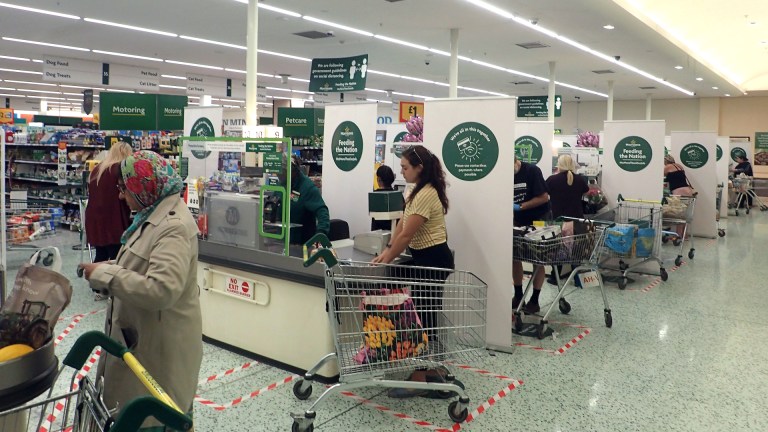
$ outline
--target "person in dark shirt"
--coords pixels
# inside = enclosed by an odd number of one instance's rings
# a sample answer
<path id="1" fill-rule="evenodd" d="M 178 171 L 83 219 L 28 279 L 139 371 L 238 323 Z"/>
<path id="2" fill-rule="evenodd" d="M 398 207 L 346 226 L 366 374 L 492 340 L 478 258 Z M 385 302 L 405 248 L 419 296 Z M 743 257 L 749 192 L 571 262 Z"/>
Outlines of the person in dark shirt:
<path id="1" fill-rule="evenodd" d="M 746 155 L 742 156 L 737 156 L 736 160 L 738 164 L 733 168 L 729 170 L 734 173 L 734 175 L 744 174 L 744 175 L 749 177 L 753 177 L 753 171 L 752 166 Z M 742 204 L 742 206 L 745 205 L 751 208 L 753 204 L 752 200 L 752 196 L 748 194 L 747 196 L 746 203 Z"/>
<path id="2" fill-rule="evenodd" d="M 392 186 L 395 180 L 395 175 L 392 169 L 385 165 L 381 165 L 376 172 L 378 188 L 374 191 L 395 191 L 396 189 Z M 371 224 L 371 231 L 380 230 L 390 231 L 392 228 L 392 222 L 389 220 L 378 220 L 372 219 Z"/>
<path id="3" fill-rule="evenodd" d="M 301 224 L 299 239 L 292 239 L 292 242 L 302 244 L 306 242 L 317 233 L 321 233 L 328 235 L 330 231 L 330 220 L 329 211 L 318 189 L 311 180 L 300 169 L 301 165 L 298 157 L 292 156 L 291 161 L 291 169 L 290 220 L 292 224 Z"/>
<path id="4" fill-rule="evenodd" d="M 581 176 L 576 174 L 577 166 L 570 155 L 563 155 L 558 158 L 557 169 L 558 167 L 558 173 L 549 177 L 546 181 L 547 188 L 549 192 L 553 218 L 557 218 L 562 216 L 574 218 L 584 218 L 582 199 L 584 194 L 590 190 L 586 180 Z"/>
<path id="5" fill-rule="evenodd" d="M 514 226 L 525 226 L 532 225 L 535 220 L 547 219 L 550 213 L 549 196 L 547 186 L 540 169 L 536 165 L 525 163 L 515 157 L 514 168 Z M 525 306 L 525 312 L 531 314 L 539 312 L 540 308 L 538 301 L 540 291 L 544 281 L 545 274 L 542 266 L 534 266 L 533 285 L 534 289 L 531 297 Z M 523 273 L 522 262 L 513 258 L 513 282 L 515 292 L 512 305 L 515 310 L 523 299 L 523 289 L 522 285 Z"/>

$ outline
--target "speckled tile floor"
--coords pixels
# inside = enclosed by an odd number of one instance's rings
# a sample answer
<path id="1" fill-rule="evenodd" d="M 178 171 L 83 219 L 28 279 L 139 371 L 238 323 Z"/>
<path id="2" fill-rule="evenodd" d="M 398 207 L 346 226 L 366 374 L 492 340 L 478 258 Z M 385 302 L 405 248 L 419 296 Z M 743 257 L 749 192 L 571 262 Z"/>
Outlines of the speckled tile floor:
<path id="1" fill-rule="evenodd" d="M 768 267 L 762 246 L 768 239 L 768 215 L 755 211 L 750 216 L 732 217 L 722 224 L 728 229 L 725 239 L 697 239 L 696 256 L 671 273 L 668 282 L 656 284 L 656 276 L 631 276 L 636 280 L 621 292 L 614 283 L 606 285 L 615 321 L 612 329 L 605 328 L 599 290 L 579 290 L 569 297 L 573 309 L 568 317 L 555 312 L 550 319 L 582 326 L 578 328 L 553 323 L 557 336 L 540 341 L 515 336 L 513 341 L 554 351 L 586 330 L 590 333 L 560 356 L 523 346 L 515 347 L 512 354 L 496 353 L 470 365 L 491 372 L 490 376 L 473 370 L 456 370 L 457 377 L 465 383 L 470 400 L 470 413 L 494 396 L 494 403 L 459 429 L 473 431 L 523 429 L 533 431 L 684 431 L 713 430 L 749 431 L 768 430 L 768 412 L 764 408 L 764 389 L 768 387 L 768 346 L 759 342 L 768 330 L 768 297 L 763 294 L 764 281 L 768 279 Z M 302 412 L 324 389 L 316 383 L 311 401 L 297 401 L 291 392 L 291 374 L 207 344 L 200 379 L 252 362 L 249 367 L 213 381 L 200 383 L 200 400 L 227 406 L 238 398 L 263 389 L 260 394 L 220 411 L 199 402 L 195 407 L 196 431 L 290 431 L 290 412 Z M 420 399 L 392 400 L 379 388 L 366 388 L 355 391 L 356 398 L 341 396 L 328 400 L 318 411 L 315 430 L 342 431 L 459 430 L 447 418 L 447 401 Z M 70 247 L 78 241 L 73 233 L 62 233 L 44 242 L 62 246 L 65 273 L 74 283 L 75 296 L 56 332 L 61 332 L 76 314 L 87 314 L 57 348 L 60 355 L 67 352 L 78 335 L 88 330 L 103 328 L 105 302 L 96 302 L 83 280 L 76 277 L 75 269 L 81 255 Z M 10 251 L 8 257 L 10 282 L 29 251 Z M 672 268 L 676 250 L 669 246 L 663 248 L 668 269 Z M 551 287 L 542 294 L 543 303 L 555 295 Z M 274 382 L 283 384 L 267 391 Z M 508 385 L 524 381 L 511 390 Z M 510 377 L 505 381 L 492 375 Z"/>

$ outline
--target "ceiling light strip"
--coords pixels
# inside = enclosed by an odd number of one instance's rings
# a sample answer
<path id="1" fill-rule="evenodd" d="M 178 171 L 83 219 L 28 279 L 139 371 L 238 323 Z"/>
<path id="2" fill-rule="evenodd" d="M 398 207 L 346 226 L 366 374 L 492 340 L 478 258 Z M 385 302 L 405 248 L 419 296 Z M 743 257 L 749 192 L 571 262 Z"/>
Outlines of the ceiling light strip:
<path id="1" fill-rule="evenodd" d="M 0 59 L 4 59 L 22 61 L 30 61 L 30 59 L 26 58 L 10 56 L 0 55 Z"/>
<path id="2" fill-rule="evenodd" d="M 158 58 L 142 56 L 140 55 L 129 54 L 116 52 L 97 50 L 92 50 L 93 53 L 122 57 L 138 59 L 142 60 L 158 62 L 162 62 L 164 60 Z"/>
<path id="3" fill-rule="evenodd" d="M 90 49 L 79 47 L 48 43 L 28 40 L 8 37 L 2 37 L 3 40 L 15 42 L 31 44 L 36 45 L 53 47 L 62 49 L 66 49 L 79 51 L 90 52 Z"/>
<path id="4" fill-rule="evenodd" d="M 301 14 L 291 11 L 259 2 L 258 7 L 262 9 L 268 10 L 286 15 L 297 18 L 302 16 Z M 235 0 L 245 4 L 249 4 L 245 1 Z"/>
<path id="5" fill-rule="evenodd" d="M 42 75 L 43 73 L 41 72 L 25 70 L 11 69 L 4 68 L 0 68 L 0 71 L 6 72 L 19 73 L 25 74 Z"/>
<path id="6" fill-rule="evenodd" d="M 352 27 L 347 26 L 335 23 L 321 19 L 310 16 L 303 16 L 302 18 L 306 20 L 332 27 L 363 35 L 365 36 L 372 37 L 375 35 L 370 32 Z"/>
<path id="7" fill-rule="evenodd" d="M 166 59 L 165 62 L 170 64 L 174 64 L 187 66 L 194 67 L 209 69 L 218 70 L 224 70 L 224 68 L 223 67 L 208 65 L 193 63 L 179 61 L 171 60 Z"/>
<path id="8" fill-rule="evenodd" d="M 89 18 L 85 17 L 84 21 L 92 23 L 110 26 L 132 30 L 149 33 L 172 37 L 177 37 L 178 35 L 174 33 L 130 25 L 101 20 L 99 19 Z"/>
<path id="9" fill-rule="evenodd" d="M 243 50 L 247 50 L 246 46 L 230 43 L 217 41 L 185 35 L 178 36 L 182 39 L 211 44 L 228 47 Z"/>
<path id="10" fill-rule="evenodd" d="M 9 8 L 31 12 L 49 15 L 64 18 L 78 20 L 81 18 L 78 16 L 56 12 L 24 6 L 0 2 L 0 7 L 4 7 Z"/>

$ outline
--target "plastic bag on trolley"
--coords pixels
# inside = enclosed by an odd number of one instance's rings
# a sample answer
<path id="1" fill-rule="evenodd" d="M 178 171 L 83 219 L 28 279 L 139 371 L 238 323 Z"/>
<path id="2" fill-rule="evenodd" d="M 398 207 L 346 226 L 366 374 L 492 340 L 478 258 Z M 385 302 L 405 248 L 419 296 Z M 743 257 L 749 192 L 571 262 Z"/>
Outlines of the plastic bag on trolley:
<path id="1" fill-rule="evenodd" d="M 360 308 L 363 312 L 363 322 L 364 344 L 354 357 L 354 361 L 359 364 L 368 364 L 380 362 L 394 361 L 419 356 L 428 349 L 428 338 L 408 290 L 404 289 L 382 289 L 374 295 L 363 293 Z"/>
<path id="2" fill-rule="evenodd" d="M 670 195 L 665 198 L 666 203 L 662 205 L 662 217 L 672 219 L 686 219 L 687 205 L 680 197 L 674 195 Z"/>
<path id="3" fill-rule="evenodd" d="M 637 225 L 627 224 L 616 224 L 605 229 L 605 246 L 614 252 L 623 255 L 630 255 L 635 245 L 635 233 L 637 229 Z"/>
<path id="4" fill-rule="evenodd" d="M 652 256 L 656 237 L 656 230 L 652 228 L 641 228 L 637 230 L 637 237 L 635 251 L 635 257 L 646 258 Z"/>

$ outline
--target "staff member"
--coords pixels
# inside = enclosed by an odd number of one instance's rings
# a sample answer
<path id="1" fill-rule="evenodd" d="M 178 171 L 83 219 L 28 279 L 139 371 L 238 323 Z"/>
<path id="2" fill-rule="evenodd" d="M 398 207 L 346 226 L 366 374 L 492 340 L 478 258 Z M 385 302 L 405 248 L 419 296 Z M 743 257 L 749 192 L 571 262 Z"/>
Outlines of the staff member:
<path id="1" fill-rule="evenodd" d="M 292 242 L 304 244 L 317 233 L 330 234 L 330 220 L 329 211 L 317 187 L 301 170 L 301 162 L 297 156 L 292 155 L 291 162 L 290 223 L 295 224 L 301 224 L 300 233 L 300 238 Z"/>
<path id="2" fill-rule="evenodd" d="M 391 168 L 386 165 L 381 165 L 376 172 L 378 188 L 374 191 L 395 191 L 393 184 L 395 180 L 395 175 Z M 371 231 L 380 230 L 390 231 L 392 227 L 392 224 L 390 220 L 378 220 L 372 219 L 371 224 Z"/>
<path id="3" fill-rule="evenodd" d="M 519 227 L 532 225 L 534 221 L 547 218 L 550 212 L 549 197 L 547 186 L 540 169 L 535 165 L 522 162 L 515 156 L 514 167 L 514 225 Z M 544 282 L 545 274 L 542 266 L 534 266 L 533 285 L 534 289 L 531 297 L 525 306 L 525 312 L 531 314 L 539 312 L 540 308 L 538 301 L 541 288 Z M 513 258 L 513 281 L 515 293 L 513 299 L 512 305 L 515 310 L 523 299 L 523 289 L 522 285 L 523 275 L 522 262 Z"/>

